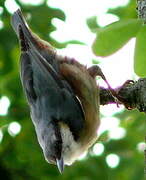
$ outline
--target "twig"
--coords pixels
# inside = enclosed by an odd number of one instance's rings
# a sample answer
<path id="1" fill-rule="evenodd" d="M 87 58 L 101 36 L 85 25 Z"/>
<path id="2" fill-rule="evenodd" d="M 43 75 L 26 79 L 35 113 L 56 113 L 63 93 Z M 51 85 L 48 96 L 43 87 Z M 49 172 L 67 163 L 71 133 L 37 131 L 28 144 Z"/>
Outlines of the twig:
<path id="1" fill-rule="evenodd" d="M 144 24 L 146 24 L 146 0 L 137 0 L 137 7 L 138 17 L 144 21 Z"/>
<path id="2" fill-rule="evenodd" d="M 146 78 L 142 78 L 135 82 L 134 82 L 130 80 L 125 83 L 120 87 L 114 90 L 117 92 L 117 97 L 116 97 L 122 105 L 123 104 L 127 109 L 131 110 L 136 108 L 141 112 L 146 112 Z M 103 105 L 113 103 L 117 103 L 113 97 L 112 96 L 109 90 L 101 87 L 100 90 L 100 104 Z"/>

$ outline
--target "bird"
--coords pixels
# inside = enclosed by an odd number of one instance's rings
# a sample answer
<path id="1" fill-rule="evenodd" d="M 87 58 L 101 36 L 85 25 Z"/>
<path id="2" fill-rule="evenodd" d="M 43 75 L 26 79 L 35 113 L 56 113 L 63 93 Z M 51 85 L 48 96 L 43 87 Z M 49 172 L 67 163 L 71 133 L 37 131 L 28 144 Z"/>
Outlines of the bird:
<path id="1" fill-rule="evenodd" d="M 20 77 L 25 95 L 30 109 L 30 116 L 34 125 L 37 138 L 45 158 L 48 163 L 56 165 L 61 174 L 64 170 L 65 165 L 71 165 L 85 152 L 95 143 L 98 137 L 98 130 L 100 125 L 99 110 L 100 99 L 99 98 L 99 88 L 96 82 L 96 77 L 98 74 L 99 68 L 96 66 L 92 66 L 88 68 L 84 65 L 79 63 L 76 59 L 65 56 L 62 56 L 58 54 L 56 49 L 36 35 L 29 27 L 20 9 L 19 9 L 12 14 L 11 24 L 19 40 L 21 54 L 20 57 Z"/>

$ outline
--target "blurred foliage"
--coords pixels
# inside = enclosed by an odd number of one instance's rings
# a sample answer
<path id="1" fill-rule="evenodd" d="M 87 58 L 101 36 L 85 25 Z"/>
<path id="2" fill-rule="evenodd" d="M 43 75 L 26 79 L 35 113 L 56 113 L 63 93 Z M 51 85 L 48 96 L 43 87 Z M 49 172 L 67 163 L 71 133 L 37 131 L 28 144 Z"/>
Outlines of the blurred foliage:
<path id="1" fill-rule="evenodd" d="M 86 22 L 88 27 L 89 27 L 92 32 L 96 32 L 97 28 L 99 28 L 100 27 L 97 22 L 98 22 L 97 17 L 98 16 L 95 16 L 88 18 Z"/>
<path id="2" fill-rule="evenodd" d="M 134 37 L 136 38 L 136 42 L 134 56 L 134 65 L 135 63 L 134 69 L 135 73 L 139 76 L 142 77 L 146 76 L 146 72 L 144 67 L 143 64 L 146 63 L 146 57 L 145 59 L 146 53 L 144 46 L 145 48 L 145 42 L 146 30 L 145 26 L 142 22 L 138 22 L 137 17 L 136 9 L 137 5 L 136 4 L 136 0 L 130 0 L 128 4 L 129 5 L 123 6 L 125 7 L 120 7 L 113 9 L 109 9 L 108 12 L 109 13 L 113 14 L 119 17 L 120 19 L 119 21 L 111 24 L 105 27 L 98 28 L 97 23 L 98 22 L 93 21 L 95 19 L 93 16 L 92 25 L 93 26 L 88 25 L 92 32 L 96 32 L 96 38 L 94 43 L 93 44 L 92 48 L 94 53 L 98 56 L 106 56 L 110 55 L 114 53 L 126 44 L 130 39 Z M 95 29 L 92 28 L 96 26 L 96 31 Z"/>
<path id="3" fill-rule="evenodd" d="M 118 50 L 133 37 L 135 37 L 140 28 L 142 23 L 138 20 L 136 19 L 128 19 L 124 20 L 123 20 L 116 22 L 115 22 L 103 28 L 98 28 L 97 31 L 97 37 L 93 45 L 93 50 L 96 55 L 101 56 L 107 56 L 111 54 L 112 54 Z"/>
<path id="4" fill-rule="evenodd" d="M 134 59 L 135 59 L 134 63 L 134 67 L 136 74 L 142 77 L 145 77 L 146 75 L 146 70 L 144 64 L 146 64 L 146 48 L 145 44 L 146 32 L 146 25 L 143 25 L 140 29 L 140 30 L 137 34 L 136 39 L 135 50 Z"/>
<path id="5" fill-rule="evenodd" d="M 137 144 L 142 141 L 144 141 L 145 132 L 145 115 L 137 111 L 125 111 L 116 115 L 121 121 L 121 127 L 126 128 L 127 134 L 123 139 L 117 140 L 107 139 L 107 134 L 105 131 L 99 140 L 104 142 L 103 143 L 105 147 L 104 153 L 100 156 L 93 155 L 92 150 L 84 160 L 75 162 L 71 167 L 66 167 L 63 175 L 60 175 L 56 167 L 47 163 L 44 159 L 42 152 L 38 144 L 34 128 L 29 115 L 29 111 L 21 86 L 19 76 L 19 54 L 18 41 L 14 32 L 10 24 L 10 14 L 4 4 L 6 0 L 0 0 L 0 7 L 3 8 L 3 12 L 0 16 L 0 19 L 4 25 L 0 30 L 0 96 L 7 96 L 11 102 L 7 116 L 0 116 L 0 126 L 4 136 L 0 145 L 0 175 L 1 179 L 10 180 L 54 180 L 93 180 L 97 179 L 104 180 L 110 179 L 111 180 L 144 180 L 144 153 L 137 150 Z M 56 47 L 65 47 L 67 43 L 61 44 L 50 37 L 50 33 L 56 29 L 51 22 L 52 18 L 58 18 L 65 21 L 65 14 L 61 10 L 52 8 L 47 6 L 45 1 L 41 4 L 37 6 L 27 5 L 21 4 L 21 1 L 16 0 L 17 4 L 22 8 L 23 12 L 26 16 L 31 27 L 36 33 Z M 127 6 L 109 10 L 109 12 L 117 15 L 121 18 L 132 18 L 136 17 L 134 1 L 131 0 Z M 120 156 L 120 165 L 113 169 L 108 167 L 105 160 L 106 156 L 111 153 L 114 153 Z M 20 123 L 22 127 L 21 132 L 15 137 L 10 136 L 7 129 L 8 125 L 15 120 Z M 98 24 L 94 24 L 96 17 L 89 19 L 87 24 L 94 29 L 99 26 Z M 136 52 L 141 55 L 143 51 Z M 140 46 L 138 42 L 136 46 Z M 94 61 L 93 61 L 93 63 L 99 63 Z M 75 44 L 77 41 L 73 41 Z M 143 61 L 139 62 L 143 64 Z"/>
<path id="6" fill-rule="evenodd" d="M 118 7 L 113 9 L 109 9 L 108 12 L 109 13 L 113 14 L 117 16 L 121 19 L 122 19 L 137 18 L 136 7 L 137 7 L 136 0 L 129 0 L 129 3 L 127 5 Z"/>

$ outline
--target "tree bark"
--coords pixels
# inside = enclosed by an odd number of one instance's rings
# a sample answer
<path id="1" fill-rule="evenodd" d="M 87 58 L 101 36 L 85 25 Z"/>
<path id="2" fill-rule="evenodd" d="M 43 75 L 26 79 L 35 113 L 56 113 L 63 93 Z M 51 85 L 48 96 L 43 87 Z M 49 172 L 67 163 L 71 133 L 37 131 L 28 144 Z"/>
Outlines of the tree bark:
<path id="1" fill-rule="evenodd" d="M 126 81 L 122 86 L 115 89 L 114 89 L 117 95 L 116 94 L 115 98 L 114 98 L 109 89 L 106 89 L 102 87 L 100 87 L 100 104 L 103 105 L 114 103 L 117 103 L 122 104 L 129 110 L 135 109 L 136 108 L 141 112 L 146 112 L 146 78 L 140 78 L 139 80 L 134 82 L 135 81 L 130 80 Z"/>

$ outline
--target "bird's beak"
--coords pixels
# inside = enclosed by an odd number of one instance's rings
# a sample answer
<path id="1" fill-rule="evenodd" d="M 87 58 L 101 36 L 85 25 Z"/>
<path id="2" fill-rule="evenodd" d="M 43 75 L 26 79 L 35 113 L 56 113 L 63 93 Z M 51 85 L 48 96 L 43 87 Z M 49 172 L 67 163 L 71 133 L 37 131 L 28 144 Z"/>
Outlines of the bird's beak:
<path id="1" fill-rule="evenodd" d="M 56 163 L 60 173 L 62 173 L 64 169 L 64 161 L 62 157 L 60 159 L 56 159 Z"/>

